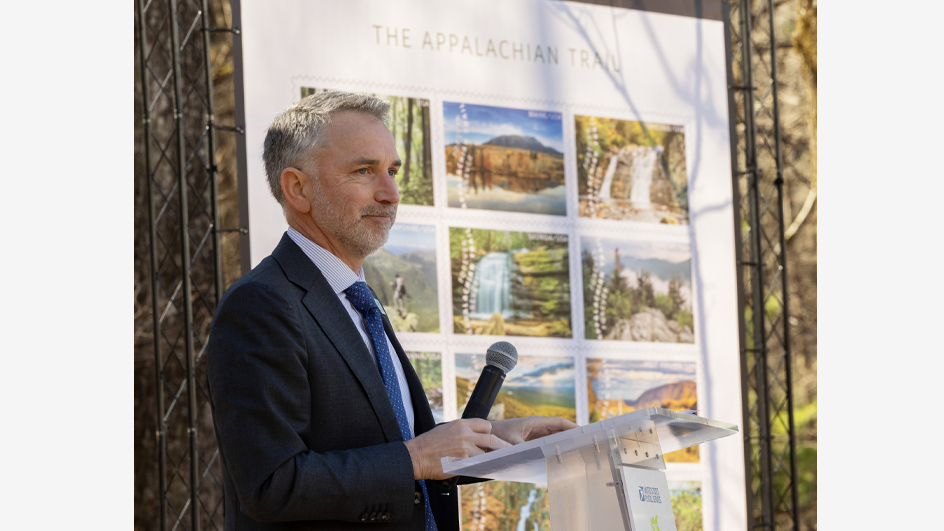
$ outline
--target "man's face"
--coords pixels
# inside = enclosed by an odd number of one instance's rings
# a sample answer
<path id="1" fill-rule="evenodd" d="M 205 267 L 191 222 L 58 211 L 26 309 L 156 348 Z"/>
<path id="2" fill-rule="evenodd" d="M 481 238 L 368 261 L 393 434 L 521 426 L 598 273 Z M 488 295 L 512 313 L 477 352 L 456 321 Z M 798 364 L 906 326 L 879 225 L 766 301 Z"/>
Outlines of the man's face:
<path id="1" fill-rule="evenodd" d="M 399 197 L 395 176 L 401 165 L 392 134 L 382 122 L 368 114 L 349 111 L 335 113 L 322 138 L 321 145 L 315 152 L 314 161 L 317 171 L 313 186 L 311 218 L 333 246 L 351 255 L 363 258 L 378 249 L 386 242 L 395 219 Z"/>

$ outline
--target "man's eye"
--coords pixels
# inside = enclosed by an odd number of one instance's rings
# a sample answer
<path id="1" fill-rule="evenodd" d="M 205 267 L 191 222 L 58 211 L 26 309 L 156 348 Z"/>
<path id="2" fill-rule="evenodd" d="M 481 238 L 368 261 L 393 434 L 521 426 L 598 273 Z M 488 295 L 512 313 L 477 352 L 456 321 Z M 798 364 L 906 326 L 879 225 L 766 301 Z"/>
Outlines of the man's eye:
<path id="1" fill-rule="evenodd" d="M 362 168 L 358 170 L 359 175 L 360 174 L 366 174 L 368 173 L 368 169 L 366 168 Z"/>
<path id="2" fill-rule="evenodd" d="M 390 176 L 396 176 L 398 172 L 398 170 L 396 169 L 392 169 L 388 171 L 388 172 Z"/>

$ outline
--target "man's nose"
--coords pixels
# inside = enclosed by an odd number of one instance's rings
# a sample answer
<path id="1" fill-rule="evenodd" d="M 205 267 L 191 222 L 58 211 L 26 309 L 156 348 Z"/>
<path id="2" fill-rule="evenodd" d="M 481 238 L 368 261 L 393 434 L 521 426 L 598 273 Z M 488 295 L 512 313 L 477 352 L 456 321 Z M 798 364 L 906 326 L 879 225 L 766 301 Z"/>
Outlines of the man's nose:
<path id="1" fill-rule="evenodd" d="M 400 198 L 395 176 L 388 173 L 381 178 L 377 189 L 375 192 L 375 200 L 382 203 L 398 204 Z"/>

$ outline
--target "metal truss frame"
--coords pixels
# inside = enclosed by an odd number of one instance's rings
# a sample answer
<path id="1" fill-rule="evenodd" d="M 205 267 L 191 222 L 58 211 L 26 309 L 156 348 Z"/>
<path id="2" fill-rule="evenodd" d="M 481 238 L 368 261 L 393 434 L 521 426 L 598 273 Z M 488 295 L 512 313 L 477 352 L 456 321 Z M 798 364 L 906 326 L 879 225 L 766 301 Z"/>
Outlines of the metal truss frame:
<path id="1" fill-rule="evenodd" d="M 205 370 L 205 350 L 212 318 L 223 289 L 219 223 L 220 217 L 216 154 L 216 130 L 237 130 L 215 124 L 209 33 L 233 30 L 209 28 L 207 0 L 136 0 L 136 42 L 142 99 L 150 256 L 150 287 L 152 304 L 157 413 L 158 467 L 161 530 L 223 529 L 223 492 L 219 453 L 212 424 Z"/>
<path id="2" fill-rule="evenodd" d="M 786 246 L 783 201 L 784 170 L 778 97 L 777 46 L 774 18 L 775 0 L 724 0 L 730 5 L 726 22 L 733 183 L 738 293 L 742 399 L 747 515 L 747 529 L 798 529 L 799 517 L 792 375 L 793 362 L 788 331 L 788 303 Z"/>

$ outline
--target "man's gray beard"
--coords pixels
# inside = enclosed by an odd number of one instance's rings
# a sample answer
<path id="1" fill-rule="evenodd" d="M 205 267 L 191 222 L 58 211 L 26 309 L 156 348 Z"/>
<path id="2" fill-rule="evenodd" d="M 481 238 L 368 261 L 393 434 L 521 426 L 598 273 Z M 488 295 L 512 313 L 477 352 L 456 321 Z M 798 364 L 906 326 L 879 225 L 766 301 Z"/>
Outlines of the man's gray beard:
<path id="1" fill-rule="evenodd" d="M 324 194 L 319 191 L 315 195 L 315 199 L 312 205 L 313 213 L 319 213 L 316 223 L 321 229 L 331 234 L 339 240 L 346 250 L 363 258 L 371 254 L 383 246 L 389 238 L 389 228 L 378 233 L 366 226 L 363 220 L 363 216 L 368 215 L 390 216 L 392 227 L 396 217 L 396 205 L 385 207 L 378 206 L 365 208 L 359 213 L 360 217 L 353 219 L 343 219 L 343 215 L 334 204 L 326 200 Z"/>

